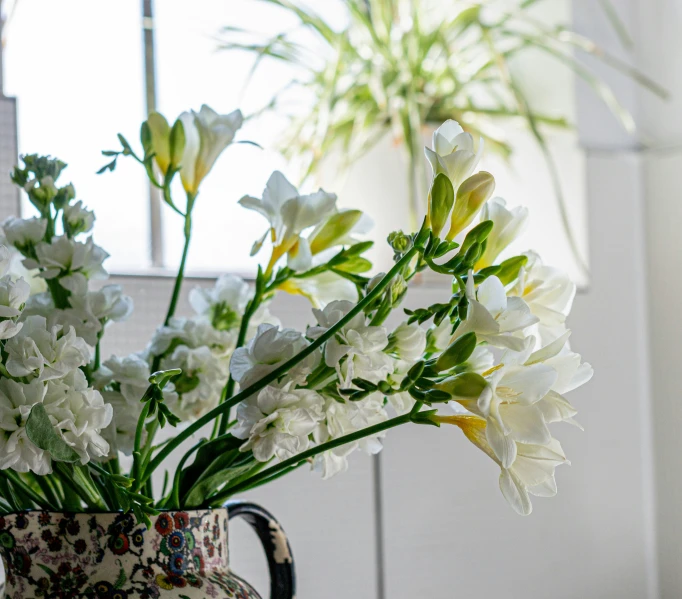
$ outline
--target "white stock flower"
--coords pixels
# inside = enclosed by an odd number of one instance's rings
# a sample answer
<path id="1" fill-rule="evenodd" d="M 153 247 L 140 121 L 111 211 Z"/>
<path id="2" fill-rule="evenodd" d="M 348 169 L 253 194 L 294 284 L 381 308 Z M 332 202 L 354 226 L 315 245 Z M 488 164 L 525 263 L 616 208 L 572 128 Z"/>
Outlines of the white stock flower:
<path id="1" fill-rule="evenodd" d="M 565 321 L 571 310 L 576 291 L 576 286 L 566 273 L 558 269 L 543 264 L 538 254 L 534 252 L 527 252 L 528 262 L 520 271 L 516 284 L 510 291 L 509 295 L 519 296 L 525 301 L 534 315 L 539 319 L 538 330 L 540 341 L 549 342 L 562 335 L 566 330 Z"/>
<path id="2" fill-rule="evenodd" d="M 480 137 L 478 151 L 474 151 L 474 141 L 472 136 L 464 131 L 462 127 L 454 120 L 446 120 L 433 134 L 433 149 L 425 147 L 425 154 L 433 170 L 434 177 L 441 172 L 451 180 L 455 193 L 460 184 L 472 174 L 481 157 L 483 149 L 483 139 Z"/>
<path id="3" fill-rule="evenodd" d="M 359 401 L 340 403 L 331 397 L 326 400 L 324 420 L 315 431 L 315 442 L 319 444 L 356 432 L 367 427 L 382 423 L 388 419 L 388 415 L 384 408 L 383 397 L 379 394 L 373 394 Z M 386 434 L 379 433 L 319 454 L 314 459 L 313 468 L 322 474 L 323 480 L 347 470 L 348 466 L 347 457 L 357 449 L 361 449 L 369 455 L 378 453 L 382 448 L 381 438 Z"/>
<path id="4" fill-rule="evenodd" d="M 31 409 L 35 404 L 43 401 L 47 389 L 43 382 L 35 380 L 27 384 L 21 383 L 5 378 L 0 378 L 0 469 L 6 469 L 11 468 L 18 472 L 26 472 L 31 471 L 42 476 L 51 472 L 51 464 L 49 454 L 35 446 L 29 439 L 25 428 Z"/>
<path id="5" fill-rule="evenodd" d="M 82 201 L 78 201 L 73 204 L 67 204 L 63 210 L 63 217 L 64 227 L 72 236 L 77 234 L 90 232 L 94 224 L 95 218 L 94 212 L 85 208 Z"/>
<path id="6" fill-rule="evenodd" d="M 204 288 L 196 287 L 190 291 L 189 300 L 192 307 L 198 315 L 206 318 L 218 330 L 229 330 L 238 327 L 251 295 L 248 284 L 240 277 L 232 275 L 221 275 L 212 288 Z"/>
<path id="7" fill-rule="evenodd" d="M 410 363 L 414 363 L 422 358 L 426 348 L 426 331 L 416 323 L 411 323 L 403 322 L 393 331 L 389 337 L 389 351 L 395 354 L 399 359 Z"/>
<path id="8" fill-rule="evenodd" d="M 45 235 L 48 222 L 44 219 L 35 217 L 33 218 L 23 219 L 15 217 L 10 217 L 2 223 L 2 229 L 8 244 L 20 249 L 35 245 L 42 241 Z"/>
<path id="9" fill-rule="evenodd" d="M 201 182 L 210 171 L 218 157 L 233 140 L 237 130 L 241 127 L 243 120 L 242 111 L 236 110 L 226 115 L 220 115 L 206 105 L 202 105 L 200 112 L 184 112 L 179 117 L 183 125 L 185 136 L 185 147 L 181 162 L 180 174 L 184 188 L 189 193 L 196 195 Z"/>
<path id="10" fill-rule="evenodd" d="M 276 326 L 268 324 L 263 324 L 258 327 L 256 335 L 246 346 L 236 349 L 230 362 L 230 371 L 233 378 L 239 383 L 241 388 L 245 388 L 256 382 L 276 369 L 308 346 L 309 342 L 300 332 L 286 328 L 281 330 Z M 319 358 L 319 352 L 315 351 L 300 362 L 287 373 L 287 378 L 297 384 L 303 384 L 306 378 L 318 364 Z"/>
<path id="11" fill-rule="evenodd" d="M 186 345 L 178 345 L 169 356 L 163 358 L 160 365 L 163 370 L 178 368 L 182 370 L 182 374 L 174 381 L 174 387 L 177 394 L 177 399 L 167 401 L 171 411 L 183 420 L 193 420 L 200 417 L 218 405 L 222 390 L 228 379 L 227 361 L 221 358 L 212 351 L 210 347 L 204 345 L 199 347 L 193 348 Z"/>
<path id="12" fill-rule="evenodd" d="M 264 236 L 253 246 L 252 255 L 258 252 L 268 232 L 273 244 L 273 257 L 275 261 L 284 254 L 288 254 L 288 264 L 292 269 L 301 271 L 310 268 L 312 261 L 312 252 L 308 241 L 299 235 L 307 228 L 319 225 L 335 210 L 336 195 L 321 190 L 308 195 L 300 195 L 297 189 L 278 171 L 274 171 L 268 180 L 261 199 L 245 195 L 239 202 L 245 208 L 258 212 L 268 220 L 270 227 Z"/>
<path id="13" fill-rule="evenodd" d="M 342 385 L 346 387 L 350 385 L 353 378 L 359 377 L 375 383 L 385 379 L 393 372 L 393 359 L 382 351 L 388 346 L 388 337 L 386 329 L 380 326 L 367 326 L 365 313 L 359 313 L 338 331 L 336 335 L 325 344 L 325 362 L 328 366 L 336 368 Z M 348 314 L 355 304 L 347 301 L 336 301 L 329 303 L 323 310 L 315 309 L 313 311 L 319 326 L 308 328 L 307 336 L 313 339 L 318 338 Z"/>
<path id="14" fill-rule="evenodd" d="M 487 278 L 474 291 L 474 278 L 471 271 L 468 276 L 466 293 L 469 301 L 466 319 L 462 322 L 455 332 L 453 340 L 460 337 L 466 333 L 475 332 L 478 340 L 487 342 L 491 345 L 519 351 L 524 347 L 524 339 L 521 332 L 528 327 L 538 322 L 538 318 L 532 314 L 527 304 L 520 297 L 507 297 L 504 287 L 499 279 L 493 276 Z"/>
<path id="15" fill-rule="evenodd" d="M 7 275 L 0 278 L 0 339 L 8 339 L 17 335 L 23 325 L 15 320 L 21 313 L 30 293 L 30 286 L 24 279 L 20 278 L 15 281 Z"/>
<path id="16" fill-rule="evenodd" d="M 108 443 L 101 433 L 111 423 L 113 415 L 113 407 L 105 402 L 99 391 L 89 387 L 82 371 L 74 369 L 66 378 L 48 381 L 46 394 L 43 402 L 51 421 L 64 440 L 69 445 L 79 454 L 81 463 L 85 464 L 92 458 L 101 458 L 108 455 L 110 447 Z"/>
<path id="17" fill-rule="evenodd" d="M 133 311 L 133 301 L 131 297 L 124 295 L 121 285 L 107 285 L 96 291 L 89 291 L 85 294 L 80 296 L 74 294 L 70 298 L 70 302 L 73 310 L 85 312 L 97 321 L 108 321 L 121 322 L 127 319 Z"/>
<path id="18" fill-rule="evenodd" d="M 84 294 L 87 290 L 87 281 L 107 279 L 108 274 L 102 265 L 108 254 L 100 247 L 95 245 L 91 237 L 84 242 L 68 239 L 65 235 L 53 239 L 51 243 L 41 242 L 35 247 L 36 259 L 28 258 L 24 260 L 24 266 L 29 269 L 40 268 L 40 276 L 46 279 L 51 279 L 59 276 L 61 285 L 75 294 Z"/>
<path id="19" fill-rule="evenodd" d="M 324 399 L 315 391 L 306 389 L 290 389 L 288 385 L 283 388 L 267 386 L 256 395 L 239 404 L 237 411 L 237 424 L 232 432 L 236 438 L 247 439 L 241 448 L 242 452 L 251 449 L 256 460 L 265 462 L 276 456 L 280 460 L 286 459 L 306 450 L 310 445 L 309 437 L 318 426 L 324 416 L 322 408 Z"/>
<path id="20" fill-rule="evenodd" d="M 45 318 L 40 316 L 29 316 L 25 320 L 21 329 L 18 334 L 7 341 L 5 347 L 8 357 L 5 365 L 11 376 L 18 377 L 36 377 L 40 380 L 49 380 L 63 377 L 71 371 L 87 364 L 90 359 L 90 352 L 84 340 L 77 336 L 72 326 L 65 331 L 62 326 L 56 325 L 48 328 Z"/>
<path id="21" fill-rule="evenodd" d="M 143 407 L 141 399 L 149 385 L 150 367 L 147 361 L 141 356 L 137 354 L 133 354 L 123 357 L 113 356 L 105 361 L 95 375 L 95 385 L 100 391 L 106 403 L 111 404 L 113 411 L 112 423 L 101 433 L 110 445 L 110 455 L 114 456 L 118 450 L 127 455 L 131 455 L 134 447 L 134 441 L 138 419 Z M 172 404 L 178 400 L 172 385 L 168 385 L 164 390 L 164 399 L 166 403 Z"/>
<path id="22" fill-rule="evenodd" d="M 529 214 L 528 208 L 519 206 L 509 210 L 504 199 L 496 197 L 486 203 L 481 212 L 481 221 L 493 220 L 493 228 L 486 240 L 486 250 L 476 264 L 476 270 L 493 265 L 498 257 L 515 239 L 519 237 L 526 228 Z"/>

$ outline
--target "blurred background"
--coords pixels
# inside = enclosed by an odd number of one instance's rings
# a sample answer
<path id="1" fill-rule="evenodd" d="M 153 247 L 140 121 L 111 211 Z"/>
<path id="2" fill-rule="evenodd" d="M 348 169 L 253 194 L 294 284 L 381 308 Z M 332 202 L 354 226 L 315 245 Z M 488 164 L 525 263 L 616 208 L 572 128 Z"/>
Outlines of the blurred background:
<path id="1" fill-rule="evenodd" d="M 321 185 L 339 194 L 341 206 L 362 208 L 375 220 L 374 240 L 410 223 L 410 208 L 429 185 L 420 152 L 437 123 L 452 117 L 486 140 L 483 168 L 496 175 L 498 195 L 532 210 L 527 234 L 510 252 L 533 248 L 549 263 L 567 270 L 580 286 L 571 318 L 572 343 L 595 368 L 595 378 L 572 398 L 586 431 L 569 430 L 562 441 L 573 465 L 558 472 L 559 497 L 538 502 L 527 519 L 513 513 L 498 494 L 496 466 L 452 430 L 427 431 L 411 426 L 391 434 L 378 458 L 355 457 L 349 473 L 325 482 L 302 470 L 251 495 L 276 515 L 290 536 L 298 569 L 299 597 L 390 599 L 471 597 L 656 599 L 682 597 L 682 393 L 678 382 L 682 246 L 679 174 L 682 170 L 682 0 L 511 0 L 501 2 L 364 0 L 311 0 L 294 3 L 335 32 L 349 31 L 347 48 L 329 44 L 297 14 L 272 0 L 3 0 L 0 118 L 0 172 L 8 173 L 21 153 L 49 153 L 65 161 L 79 197 L 97 214 L 95 240 L 111 254 L 107 267 L 135 300 L 134 316 L 109 332 L 103 352 L 122 354 L 142 349 L 161 320 L 181 251 L 182 222 L 150 191 L 143 171 L 132 162 L 120 161 L 116 173 L 94 174 L 106 161 L 99 151 L 117 148 L 117 132 L 133 141 L 147 112 L 156 108 L 170 119 L 205 102 L 222 114 L 240 107 L 248 119 L 239 136 L 262 146 L 231 145 L 204 184 L 194 216 L 195 235 L 184 293 L 226 271 L 252 277 L 258 264 L 247 252 L 263 229 L 258 216 L 236 205 L 242 194 L 259 195 L 271 171 L 277 168 L 308 189 Z M 232 567 L 266 595 L 268 574 L 256 537 L 236 523 L 231 531 Z M 309 305 L 301 299 L 282 295 L 271 309 L 287 326 L 303 327 L 310 322 Z M 424 305 L 448 296 L 448 287 L 426 277 L 414 287 L 406 305 Z M 353 7 L 383 15 L 387 43 L 368 42 Z M 32 209 L 5 177 L 0 180 L 0 218 Z M 425 51 L 416 68 L 411 52 L 425 39 L 411 35 L 417 26 L 444 36 L 436 57 Z M 472 34 L 463 13 L 480 5 L 481 35 Z M 373 256 L 378 270 L 389 264 L 391 252 L 379 247 Z"/>

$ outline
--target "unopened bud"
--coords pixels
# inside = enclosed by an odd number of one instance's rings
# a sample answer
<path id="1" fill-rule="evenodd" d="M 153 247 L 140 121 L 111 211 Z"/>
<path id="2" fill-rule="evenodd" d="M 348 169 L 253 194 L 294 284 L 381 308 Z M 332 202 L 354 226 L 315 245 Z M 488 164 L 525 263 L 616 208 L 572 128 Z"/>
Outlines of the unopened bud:
<path id="1" fill-rule="evenodd" d="M 451 240 L 469 225 L 485 203 L 493 194 L 495 187 L 495 181 L 493 176 L 489 172 L 481 171 L 464 181 L 457 190 L 457 195 L 452 213 L 450 230 L 447 235 L 447 239 Z"/>
<path id="2" fill-rule="evenodd" d="M 439 236 L 447 221 L 454 204 L 455 200 L 454 190 L 451 182 L 444 173 L 438 173 L 434 179 L 429 195 L 429 213 L 431 229 L 435 236 Z"/>

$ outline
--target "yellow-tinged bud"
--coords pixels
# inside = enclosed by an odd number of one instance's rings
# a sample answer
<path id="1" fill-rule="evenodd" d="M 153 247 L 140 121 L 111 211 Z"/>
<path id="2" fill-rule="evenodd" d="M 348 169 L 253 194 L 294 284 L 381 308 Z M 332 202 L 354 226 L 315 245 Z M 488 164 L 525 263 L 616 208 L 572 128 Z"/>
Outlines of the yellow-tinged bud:
<path id="1" fill-rule="evenodd" d="M 151 150 L 155 156 L 155 160 L 160 170 L 165 174 L 168 170 L 171 160 L 170 136 L 171 132 L 170 126 L 164 116 L 156 112 L 152 112 L 146 121 L 151 138 Z"/>
<path id="2" fill-rule="evenodd" d="M 318 231 L 313 236 L 310 241 L 310 249 L 313 256 L 324 250 L 339 244 L 340 241 L 353 230 L 362 216 L 362 211 L 358 210 L 344 210 L 332 215 Z"/>
<path id="3" fill-rule="evenodd" d="M 181 164 L 186 143 L 186 139 L 183 122 L 178 118 L 170 131 L 170 165 L 174 168 L 178 168 Z"/>
<path id="4" fill-rule="evenodd" d="M 484 205 L 493 194 L 495 187 L 495 181 L 493 176 L 489 172 L 481 171 L 464 181 L 457 190 L 457 195 L 452 213 L 450 230 L 447 235 L 447 239 L 451 240 L 468 226 Z"/>

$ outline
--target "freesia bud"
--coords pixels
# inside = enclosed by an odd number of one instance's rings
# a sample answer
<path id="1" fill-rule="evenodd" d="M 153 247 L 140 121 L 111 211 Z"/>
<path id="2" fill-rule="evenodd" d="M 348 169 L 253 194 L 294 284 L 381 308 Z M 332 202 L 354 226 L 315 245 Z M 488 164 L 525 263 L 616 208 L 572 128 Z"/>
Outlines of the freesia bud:
<path id="1" fill-rule="evenodd" d="M 447 235 L 447 240 L 452 240 L 459 233 L 467 227 L 492 195 L 495 188 L 495 181 L 493 176 L 489 172 L 482 171 L 469 178 L 461 184 L 457 191 L 457 195 L 452 213 L 450 230 Z"/>
<path id="2" fill-rule="evenodd" d="M 157 112 L 152 112 L 144 124 L 141 132 L 142 144 L 147 154 L 153 153 L 156 162 L 160 170 L 164 175 L 168 170 L 170 163 L 170 127 L 165 117 Z M 148 141 L 144 139 L 148 136 Z"/>
<path id="3" fill-rule="evenodd" d="M 173 126 L 170 133 L 170 162 L 172 167 L 176 168 L 180 166 L 183 155 L 185 149 L 186 141 L 183 123 L 180 119 L 177 119 Z"/>
<path id="4" fill-rule="evenodd" d="M 477 340 L 475 332 L 469 332 L 455 340 L 439 357 L 436 362 L 436 369 L 440 372 L 454 367 L 466 361 L 471 355 L 476 347 Z"/>
<path id="5" fill-rule="evenodd" d="M 363 215 L 362 211 L 358 210 L 344 210 L 334 214 L 310 237 L 310 249 L 313 256 L 326 249 L 338 245 L 342 245 L 339 242 L 353 231 Z"/>
<path id="6" fill-rule="evenodd" d="M 472 372 L 466 372 L 455 376 L 449 377 L 436 385 L 438 389 L 447 393 L 453 398 L 477 399 L 487 384 L 486 380 L 479 374 Z"/>
<path id="7" fill-rule="evenodd" d="M 429 195 L 429 215 L 431 227 L 434 235 L 438 236 L 445 225 L 455 202 L 455 198 L 453 186 L 451 182 L 444 173 L 438 173 L 434 179 Z"/>

